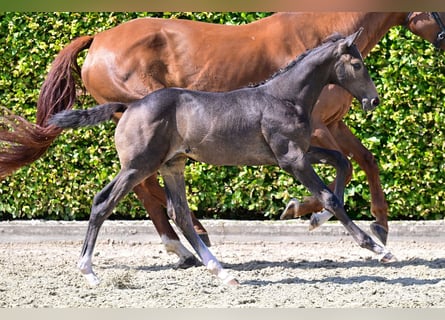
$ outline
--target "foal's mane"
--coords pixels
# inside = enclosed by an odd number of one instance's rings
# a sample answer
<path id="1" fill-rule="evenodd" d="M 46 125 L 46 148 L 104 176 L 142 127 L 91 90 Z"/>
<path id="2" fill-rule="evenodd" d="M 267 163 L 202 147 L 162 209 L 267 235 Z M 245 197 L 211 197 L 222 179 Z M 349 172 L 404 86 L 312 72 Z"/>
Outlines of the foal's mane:
<path id="1" fill-rule="evenodd" d="M 284 67 L 280 69 L 276 72 L 269 78 L 258 83 L 254 84 L 249 84 L 248 87 L 257 87 L 262 85 L 266 83 L 280 75 L 286 72 L 302 61 L 304 58 L 313 52 L 320 50 L 329 45 L 341 39 L 344 39 L 344 36 L 337 32 L 330 35 L 323 40 L 321 45 L 311 49 L 308 49 L 303 53 L 297 56 L 297 57 Z"/>

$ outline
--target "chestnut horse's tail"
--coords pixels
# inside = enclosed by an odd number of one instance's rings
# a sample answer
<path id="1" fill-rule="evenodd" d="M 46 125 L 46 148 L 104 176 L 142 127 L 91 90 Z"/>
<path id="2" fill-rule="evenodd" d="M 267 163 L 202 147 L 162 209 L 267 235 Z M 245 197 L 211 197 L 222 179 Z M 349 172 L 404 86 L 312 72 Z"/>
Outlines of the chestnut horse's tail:
<path id="1" fill-rule="evenodd" d="M 93 36 L 83 36 L 74 40 L 59 53 L 53 62 L 50 70 L 41 88 L 39 98 L 37 104 L 37 113 L 36 124 L 32 124 L 25 119 L 14 114 L 6 108 L 0 108 L 0 179 L 6 177 L 14 171 L 33 162 L 42 156 L 54 140 L 62 131 L 62 129 L 48 124 L 48 120 L 52 115 L 64 110 L 71 109 L 76 99 L 76 82 L 80 81 L 81 77 L 81 70 L 77 62 L 78 53 L 89 47 L 94 38 Z"/>

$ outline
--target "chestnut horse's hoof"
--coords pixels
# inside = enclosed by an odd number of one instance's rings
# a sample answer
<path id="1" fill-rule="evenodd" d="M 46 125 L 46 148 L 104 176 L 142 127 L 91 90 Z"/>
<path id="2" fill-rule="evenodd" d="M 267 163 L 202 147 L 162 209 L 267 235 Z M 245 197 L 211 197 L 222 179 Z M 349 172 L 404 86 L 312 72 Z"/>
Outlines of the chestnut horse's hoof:
<path id="1" fill-rule="evenodd" d="M 373 234 L 380 240 L 383 245 L 386 245 L 387 240 L 388 232 L 384 227 L 380 225 L 376 222 L 372 222 L 374 223 L 371 223 L 370 228 Z"/>
<path id="2" fill-rule="evenodd" d="M 177 269 L 186 269 L 192 267 L 198 267 L 203 265 L 202 262 L 195 257 L 193 256 L 189 257 L 188 256 L 185 260 L 181 261 L 178 262 L 175 267 Z"/>
<path id="3" fill-rule="evenodd" d="M 293 198 L 292 198 L 287 205 L 280 217 L 280 220 L 284 220 L 296 218 L 296 215 L 295 215 L 298 210 L 300 203 L 297 199 Z"/>
<path id="4" fill-rule="evenodd" d="M 209 238 L 208 233 L 198 233 L 198 235 L 200 238 L 204 243 L 207 247 L 211 247 L 211 243 Z"/>

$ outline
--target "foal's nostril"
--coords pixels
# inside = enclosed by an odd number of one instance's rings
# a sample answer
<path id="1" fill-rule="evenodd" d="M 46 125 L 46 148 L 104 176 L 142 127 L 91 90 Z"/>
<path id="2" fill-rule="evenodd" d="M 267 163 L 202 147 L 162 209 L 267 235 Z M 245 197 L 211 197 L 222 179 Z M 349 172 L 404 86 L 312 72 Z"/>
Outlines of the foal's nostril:
<path id="1" fill-rule="evenodd" d="M 371 105 L 374 107 L 378 106 L 380 103 L 380 101 L 378 97 L 377 98 L 373 98 L 371 101 Z"/>

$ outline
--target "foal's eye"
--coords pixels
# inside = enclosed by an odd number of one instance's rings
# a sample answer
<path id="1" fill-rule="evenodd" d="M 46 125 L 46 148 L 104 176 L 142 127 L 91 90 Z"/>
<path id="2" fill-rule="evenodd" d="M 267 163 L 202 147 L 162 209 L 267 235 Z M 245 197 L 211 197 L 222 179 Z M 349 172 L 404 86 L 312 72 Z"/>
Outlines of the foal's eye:
<path id="1" fill-rule="evenodd" d="M 361 64 L 359 63 L 352 63 L 352 68 L 353 66 L 354 70 L 360 70 L 361 68 Z"/>

